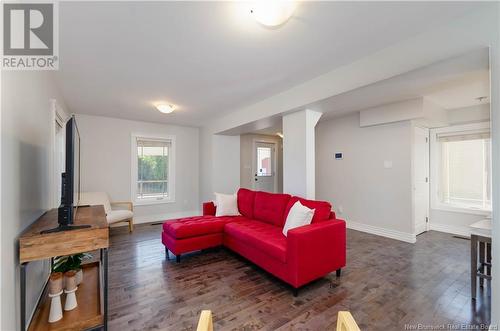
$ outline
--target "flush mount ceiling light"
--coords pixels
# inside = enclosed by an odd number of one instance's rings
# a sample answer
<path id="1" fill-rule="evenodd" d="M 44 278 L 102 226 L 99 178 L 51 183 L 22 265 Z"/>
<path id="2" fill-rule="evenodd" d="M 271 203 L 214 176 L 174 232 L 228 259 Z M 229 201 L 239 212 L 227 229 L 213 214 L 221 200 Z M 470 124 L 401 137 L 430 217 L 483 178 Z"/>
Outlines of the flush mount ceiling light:
<path id="1" fill-rule="evenodd" d="M 155 106 L 159 112 L 167 114 L 170 113 L 171 113 L 175 110 L 175 106 L 170 104 L 162 103 L 158 104 L 155 105 Z"/>
<path id="2" fill-rule="evenodd" d="M 297 4 L 293 1 L 268 0 L 266 1 L 257 1 L 252 4 L 251 13 L 254 16 L 255 20 L 263 25 L 271 27 L 276 27 L 281 25 L 285 23 L 292 15 Z"/>

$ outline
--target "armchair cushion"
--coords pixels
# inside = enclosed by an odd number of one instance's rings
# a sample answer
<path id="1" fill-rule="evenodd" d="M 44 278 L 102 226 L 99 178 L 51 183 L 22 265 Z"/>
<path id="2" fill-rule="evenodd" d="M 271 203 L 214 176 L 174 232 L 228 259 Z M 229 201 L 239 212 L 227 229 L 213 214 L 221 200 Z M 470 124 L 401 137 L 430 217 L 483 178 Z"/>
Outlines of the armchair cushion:
<path id="1" fill-rule="evenodd" d="M 80 206 L 91 205 L 89 206 L 96 205 L 103 205 L 106 213 L 107 215 L 112 210 L 109 198 L 106 192 L 82 192 L 80 198 L 79 204 Z"/>
<path id="2" fill-rule="evenodd" d="M 113 223 L 122 221 L 130 219 L 133 217 L 133 212 L 129 210 L 110 210 L 107 214 L 106 216 L 108 223 Z"/>

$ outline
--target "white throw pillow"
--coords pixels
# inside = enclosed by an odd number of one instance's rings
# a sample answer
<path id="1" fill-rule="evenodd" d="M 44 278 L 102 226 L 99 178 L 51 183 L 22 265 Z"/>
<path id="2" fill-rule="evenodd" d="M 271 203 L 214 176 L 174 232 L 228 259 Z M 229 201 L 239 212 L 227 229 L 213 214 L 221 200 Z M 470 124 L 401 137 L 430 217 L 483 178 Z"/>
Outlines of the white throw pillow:
<path id="1" fill-rule="evenodd" d="M 238 208 L 237 201 L 237 195 L 235 194 L 229 195 L 225 194 L 215 193 L 216 199 L 216 216 L 236 216 L 240 215 Z"/>
<path id="2" fill-rule="evenodd" d="M 314 215 L 315 209 L 311 209 L 304 206 L 298 200 L 292 207 L 289 212 L 283 229 L 283 234 L 287 237 L 287 232 L 291 229 L 310 224 Z"/>

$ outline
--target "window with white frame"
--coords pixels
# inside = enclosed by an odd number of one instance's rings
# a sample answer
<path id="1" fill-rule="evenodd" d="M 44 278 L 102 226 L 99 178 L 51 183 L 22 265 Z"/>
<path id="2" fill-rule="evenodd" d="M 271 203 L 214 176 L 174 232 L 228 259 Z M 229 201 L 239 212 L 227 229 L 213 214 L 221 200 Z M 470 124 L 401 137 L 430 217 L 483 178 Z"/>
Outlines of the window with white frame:
<path id="1" fill-rule="evenodd" d="M 173 138 L 157 138 L 151 137 L 133 136 L 133 183 L 132 185 L 133 197 L 136 203 L 141 204 L 168 202 L 173 201 L 173 164 L 174 160 L 173 155 L 173 148 L 174 142 Z"/>
<path id="2" fill-rule="evenodd" d="M 437 177 L 435 181 L 435 196 L 437 207 L 467 210 L 491 211 L 491 140 L 489 126 L 482 124 L 476 124 L 435 130 L 433 139 L 435 152 L 433 160 Z"/>

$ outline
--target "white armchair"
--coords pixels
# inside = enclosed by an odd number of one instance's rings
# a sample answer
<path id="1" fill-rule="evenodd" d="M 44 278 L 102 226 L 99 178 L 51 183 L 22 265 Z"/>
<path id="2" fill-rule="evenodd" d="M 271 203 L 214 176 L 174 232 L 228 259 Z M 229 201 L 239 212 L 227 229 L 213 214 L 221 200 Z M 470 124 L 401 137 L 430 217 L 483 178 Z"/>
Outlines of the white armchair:
<path id="1" fill-rule="evenodd" d="M 118 223 L 123 222 L 128 222 L 129 230 L 131 233 L 133 230 L 133 203 L 129 201 L 118 201 L 110 202 L 109 196 L 104 192 L 82 192 L 80 198 L 79 205 L 83 206 L 86 205 L 103 205 L 104 207 L 108 224 Z M 119 206 L 121 205 L 127 207 L 127 209 L 114 209 L 111 207 Z"/>

